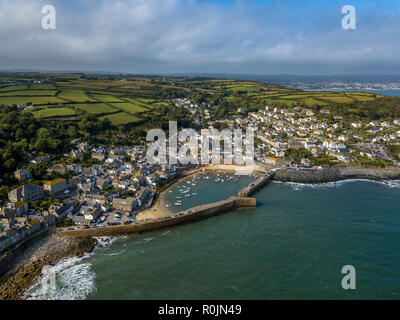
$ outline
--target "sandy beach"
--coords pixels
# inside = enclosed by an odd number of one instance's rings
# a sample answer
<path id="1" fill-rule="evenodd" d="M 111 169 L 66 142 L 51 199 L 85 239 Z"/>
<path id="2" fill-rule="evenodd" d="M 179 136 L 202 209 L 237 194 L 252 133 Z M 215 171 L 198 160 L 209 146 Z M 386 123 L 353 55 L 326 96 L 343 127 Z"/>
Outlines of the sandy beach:
<path id="1" fill-rule="evenodd" d="M 266 172 L 269 170 L 267 168 L 257 165 L 250 167 L 246 166 L 234 165 L 225 165 L 221 164 L 221 165 L 208 166 L 186 172 L 184 176 L 174 181 L 169 185 L 161 192 L 159 197 L 155 204 L 152 207 L 142 211 L 136 216 L 138 220 L 142 219 L 155 218 L 166 217 L 171 215 L 172 211 L 165 207 L 166 203 L 165 199 L 168 195 L 169 190 L 170 190 L 176 185 L 180 183 L 190 179 L 194 176 L 198 174 L 203 174 L 207 172 L 214 171 L 220 171 L 231 172 L 237 174 L 242 174 L 246 175 L 251 174 L 255 172 Z"/>
<path id="2" fill-rule="evenodd" d="M 153 206 L 138 213 L 137 220 L 152 218 L 157 218 L 170 216 L 173 212 L 164 206 L 166 205 L 165 198 L 167 197 L 168 193 L 175 185 L 180 183 L 189 179 L 193 176 L 202 172 L 202 169 L 193 170 L 186 172 L 183 176 L 172 182 L 162 190 L 156 202 Z"/>

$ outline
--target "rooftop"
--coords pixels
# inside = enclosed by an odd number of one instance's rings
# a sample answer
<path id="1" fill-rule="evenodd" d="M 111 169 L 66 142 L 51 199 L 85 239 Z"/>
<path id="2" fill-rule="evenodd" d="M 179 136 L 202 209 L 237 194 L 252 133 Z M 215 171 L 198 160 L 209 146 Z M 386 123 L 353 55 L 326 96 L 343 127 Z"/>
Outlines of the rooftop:
<path id="1" fill-rule="evenodd" d="M 61 178 L 58 179 L 50 181 L 48 181 L 44 184 L 47 185 L 54 185 L 58 183 L 60 183 L 66 181 L 65 179 Z"/>

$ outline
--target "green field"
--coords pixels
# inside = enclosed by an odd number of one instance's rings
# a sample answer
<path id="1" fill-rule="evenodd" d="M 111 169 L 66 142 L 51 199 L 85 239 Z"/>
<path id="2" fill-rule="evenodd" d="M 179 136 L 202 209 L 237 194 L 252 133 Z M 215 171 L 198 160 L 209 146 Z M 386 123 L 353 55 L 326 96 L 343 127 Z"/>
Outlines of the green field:
<path id="1" fill-rule="evenodd" d="M 61 117 L 77 115 L 75 111 L 69 108 L 64 107 L 56 108 L 51 108 L 47 107 L 39 110 L 29 110 L 34 116 L 35 118 L 44 119 L 42 118 Z"/>
<path id="2" fill-rule="evenodd" d="M 10 91 L 27 90 L 28 88 L 28 86 L 26 85 L 8 85 L 2 88 L 0 88 L 0 92 L 5 91 Z"/>
<path id="3" fill-rule="evenodd" d="M 108 105 L 101 103 L 92 103 L 90 104 L 72 104 L 74 107 L 89 114 L 96 115 L 117 112 L 118 110 Z"/>
<path id="4" fill-rule="evenodd" d="M 90 101 L 90 102 L 94 101 L 93 99 L 88 97 L 83 90 L 63 89 L 62 88 L 62 92 L 58 95 L 58 97 L 69 101 L 78 102 L 86 102 Z"/>
<path id="5" fill-rule="evenodd" d="M 121 109 L 126 112 L 131 113 L 136 113 L 146 111 L 148 111 L 148 109 L 138 105 L 136 105 L 132 103 L 112 103 L 111 105 L 117 108 Z"/>
<path id="6" fill-rule="evenodd" d="M 21 91 L 14 91 L 0 92 L 0 97 L 9 96 L 54 96 L 57 92 L 57 90 L 25 90 Z"/>
<path id="7" fill-rule="evenodd" d="M 90 94 L 93 98 L 102 102 L 107 102 L 105 103 L 112 102 L 123 102 L 123 100 L 117 98 L 117 97 L 109 95 L 100 94 L 96 94 L 90 93 Z"/>
<path id="8" fill-rule="evenodd" d="M 65 102 L 65 101 L 56 97 L 0 97 L 0 105 L 26 104 L 29 102 L 35 105 L 37 105 L 52 104 Z"/>
<path id="9" fill-rule="evenodd" d="M 139 121 L 140 119 L 133 116 L 129 114 L 124 112 L 119 112 L 121 113 L 117 113 L 100 117 L 99 119 L 102 120 L 106 118 L 107 118 L 113 123 L 111 124 L 118 125 L 125 124 Z"/>
<path id="10" fill-rule="evenodd" d="M 29 88 L 33 90 L 47 90 L 56 89 L 56 86 L 53 84 L 33 84 L 32 86 L 31 84 Z"/>

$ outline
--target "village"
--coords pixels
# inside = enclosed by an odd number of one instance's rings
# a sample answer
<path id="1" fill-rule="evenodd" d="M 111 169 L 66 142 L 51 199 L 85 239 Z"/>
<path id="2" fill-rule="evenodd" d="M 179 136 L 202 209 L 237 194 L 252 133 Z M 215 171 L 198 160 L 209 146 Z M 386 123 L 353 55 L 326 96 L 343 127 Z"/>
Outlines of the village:
<path id="1" fill-rule="evenodd" d="M 100 145 L 94 147 L 85 142 L 77 141 L 76 147 L 64 156 L 74 159 L 74 163 L 51 164 L 51 156 L 41 156 L 31 160 L 31 163 L 49 163 L 48 173 L 55 172 L 61 176 L 70 173 L 70 179 L 60 178 L 48 181 L 42 185 L 24 184 L 8 192 L 8 203 L 0 209 L 0 250 L 10 248 L 54 227 L 71 227 L 88 228 L 137 223 L 136 217 L 139 212 L 150 207 L 160 187 L 175 179 L 181 171 L 199 166 L 170 165 L 150 165 L 146 159 L 146 146 L 110 148 Z M 268 106 L 257 112 L 250 112 L 247 117 L 243 116 L 209 122 L 210 105 L 204 106 L 195 105 L 190 99 L 174 100 L 177 106 L 190 109 L 196 121 L 205 116 L 210 129 L 222 122 L 230 129 L 245 129 L 251 127 L 256 131 L 254 158 L 256 163 L 267 166 L 285 168 L 291 170 L 321 170 L 325 164 L 320 159 L 328 159 L 342 165 L 350 164 L 356 159 L 381 159 L 398 166 L 397 155 L 390 155 L 383 143 L 394 141 L 400 138 L 400 120 L 374 122 L 346 121 L 342 116 L 333 116 L 328 109 L 321 109 L 318 114 L 310 109 L 298 107 L 282 109 Z M 21 168 L 14 173 L 16 178 L 22 183 L 32 177 L 28 168 Z M 98 162 L 90 166 L 82 166 L 79 161 L 88 157 Z M 223 145 L 217 149 L 224 156 Z M 49 205 L 41 205 L 41 201 L 50 201 Z M 201 134 L 195 136 L 201 141 Z"/>
<path id="2" fill-rule="evenodd" d="M 151 204 L 160 181 L 168 181 L 176 175 L 176 166 L 151 166 L 147 164 L 145 157 L 145 148 L 140 146 L 129 148 L 121 148 L 106 150 L 102 148 L 93 148 L 86 143 L 80 143 L 69 155 L 74 158 L 78 159 L 89 153 L 93 159 L 99 159 L 101 163 L 84 168 L 79 164 L 55 164 L 48 169 L 49 172 L 55 171 L 61 174 L 68 172 L 73 172 L 73 176 L 69 179 L 61 178 L 46 182 L 42 185 L 25 184 L 8 192 L 9 202 L 0 210 L 0 251 L 45 231 L 63 221 L 69 221 L 71 225 L 77 225 L 82 227 L 127 224 L 135 223 L 135 217 L 138 212 L 146 208 Z M 15 172 L 15 176 L 21 181 L 29 180 L 31 174 L 28 169 L 20 169 Z M 32 205 L 42 200 L 49 200 L 53 203 L 45 210 L 35 210 Z M 33 161 L 48 161 L 47 157 L 42 157 Z"/>

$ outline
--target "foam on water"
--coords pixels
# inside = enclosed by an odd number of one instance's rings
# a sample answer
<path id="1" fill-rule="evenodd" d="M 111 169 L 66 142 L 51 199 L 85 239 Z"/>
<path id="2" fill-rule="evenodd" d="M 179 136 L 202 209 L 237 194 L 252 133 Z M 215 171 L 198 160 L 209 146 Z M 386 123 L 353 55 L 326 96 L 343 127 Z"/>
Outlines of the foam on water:
<path id="1" fill-rule="evenodd" d="M 80 258 L 76 257 L 68 258 L 61 261 L 55 265 L 50 267 L 42 273 L 33 286 L 26 291 L 24 298 L 28 300 L 79 300 L 84 299 L 91 293 L 96 290 L 95 283 L 95 278 L 96 276 L 92 269 L 92 264 L 82 262 L 90 255 L 86 254 Z M 48 285 L 47 279 L 53 275 L 55 275 L 55 286 Z"/>
<path id="2" fill-rule="evenodd" d="M 119 239 L 126 238 L 124 237 L 109 237 L 103 236 L 105 237 L 95 237 L 95 238 L 97 241 L 96 249 L 104 249 L 109 247 Z"/>
<path id="3" fill-rule="evenodd" d="M 90 263 L 85 262 L 87 258 L 95 253 L 87 253 L 80 257 L 71 257 L 63 260 L 43 271 L 40 277 L 36 280 L 35 284 L 26 291 L 23 297 L 28 300 L 81 300 L 86 298 L 91 293 L 96 290 L 95 281 L 96 275 Z M 103 250 L 110 247 L 118 240 L 127 237 L 96 237 L 97 243 L 95 251 Z M 56 286 L 52 288 L 50 285 L 46 285 L 46 281 L 52 276 L 50 275 L 55 275 L 56 282 Z M 112 256 L 118 255 L 124 252 L 125 250 L 115 253 L 105 254 Z"/>
<path id="4" fill-rule="evenodd" d="M 312 184 L 305 183 L 287 182 L 273 181 L 273 183 L 280 184 L 284 183 L 290 186 L 291 186 L 292 190 L 297 191 L 304 190 L 302 189 L 309 188 L 313 189 L 324 188 L 336 188 L 341 186 L 342 185 L 347 183 L 364 182 L 374 183 L 383 185 L 389 188 L 396 188 L 396 186 L 386 184 L 382 181 L 379 181 L 367 179 L 348 179 L 344 180 L 340 180 L 335 182 L 331 182 Z M 400 180 L 387 180 L 387 182 L 392 182 L 390 183 L 398 184 L 398 187 L 400 187 Z"/>

